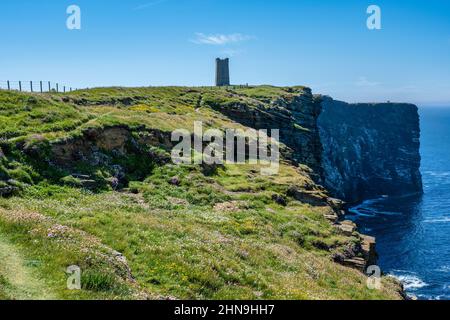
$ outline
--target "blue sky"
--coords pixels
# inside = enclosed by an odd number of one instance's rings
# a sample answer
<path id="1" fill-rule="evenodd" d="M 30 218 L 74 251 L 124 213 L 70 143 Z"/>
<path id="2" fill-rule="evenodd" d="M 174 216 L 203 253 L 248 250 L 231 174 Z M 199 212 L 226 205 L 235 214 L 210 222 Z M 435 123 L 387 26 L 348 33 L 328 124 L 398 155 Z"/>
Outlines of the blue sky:
<path id="1" fill-rule="evenodd" d="M 63 82 L 76 87 L 85 87 L 119 85 L 128 86 L 163 85 L 212 85 L 214 78 L 214 58 L 230 56 L 232 82 L 238 84 L 308 85 L 317 93 L 328 94 L 338 99 L 350 101 L 404 101 L 427 105 L 450 105 L 450 0 L 375 0 L 371 1 L 357 0 L 238 0 L 70 0 L 1 0 L 0 5 L 0 26 L 2 33 L 0 56 L 0 80 L 47 80 Z M 66 29 L 66 8 L 72 4 L 79 5 L 82 13 L 82 30 L 71 30 Z M 382 30 L 367 30 L 367 7 L 372 4 L 380 6 L 382 13 Z"/>

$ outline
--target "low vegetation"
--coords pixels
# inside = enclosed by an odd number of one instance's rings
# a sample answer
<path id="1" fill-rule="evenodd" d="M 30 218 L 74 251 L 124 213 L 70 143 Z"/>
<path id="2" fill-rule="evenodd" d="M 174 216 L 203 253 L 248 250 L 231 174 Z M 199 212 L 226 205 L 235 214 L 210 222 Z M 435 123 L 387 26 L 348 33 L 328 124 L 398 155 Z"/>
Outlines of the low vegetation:
<path id="1" fill-rule="evenodd" d="M 368 290 L 365 276 L 358 271 L 336 264 L 331 257 L 333 252 L 358 241 L 357 236 L 345 236 L 324 217 L 331 208 L 326 204 L 313 206 L 288 196 L 292 185 L 325 198 L 324 191 L 311 180 L 308 168 L 283 162 L 278 176 L 261 176 L 258 166 L 242 165 L 227 165 L 208 170 L 198 165 L 173 165 L 167 159 L 169 150 L 164 143 L 143 147 L 124 146 L 123 150 L 93 150 L 92 155 L 64 163 L 52 158 L 52 147 L 62 143 L 70 144 L 85 139 L 87 130 L 98 130 L 119 126 L 129 132 L 132 141 L 140 141 L 143 132 L 155 131 L 165 133 L 178 128 L 192 129 L 194 121 L 201 120 L 208 127 L 244 128 L 213 109 L 215 104 L 244 103 L 251 106 L 270 108 L 270 101 L 280 96 L 287 99 L 307 88 L 278 88 L 266 86 L 243 88 L 103 88 L 78 91 L 66 94 L 31 94 L 0 91 L 0 193 L 0 277 L 0 299 L 313 299 L 398 299 L 397 287 L 388 279 L 383 279 L 383 289 Z M 82 270 L 82 290 L 68 290 L 66 269 L 74 264 Z"/>

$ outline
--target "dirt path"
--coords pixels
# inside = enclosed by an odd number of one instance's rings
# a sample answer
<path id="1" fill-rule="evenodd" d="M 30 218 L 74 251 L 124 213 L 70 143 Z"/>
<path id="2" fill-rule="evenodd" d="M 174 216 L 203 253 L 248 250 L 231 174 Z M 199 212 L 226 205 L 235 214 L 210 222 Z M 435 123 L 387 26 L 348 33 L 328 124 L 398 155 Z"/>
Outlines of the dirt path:
<path id="1" fill-rule="evenodd" d="M 23 257 L 15 246 L 10 242 L 0 233 L 0 298 L 6 299 L 25 300 L 55 299 L 56 298 L 42 280 L 36 277 L 36 272 L 32 267 L 27 265 L 27 261 Z"/>

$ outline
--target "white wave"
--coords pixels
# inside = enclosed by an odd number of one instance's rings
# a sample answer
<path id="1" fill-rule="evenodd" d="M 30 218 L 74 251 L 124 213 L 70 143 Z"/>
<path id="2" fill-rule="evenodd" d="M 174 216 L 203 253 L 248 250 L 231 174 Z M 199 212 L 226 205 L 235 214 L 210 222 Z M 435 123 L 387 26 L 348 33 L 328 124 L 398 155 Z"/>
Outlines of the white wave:
<path id="1" fill-rule="evenodd" d="M 439 268 L 435 270 L 438 272 L 449 273 L 450 271 L 450 266 L 442 266 Z M 450 285 L 445 285 L 446 290 L 447 289 L 450 289 Z"/>
<path id="2" fill-rule="evenodd" d="M 403 214 L 399 212 L 383 211 L 377 211 L 378 214 L 383 215 L 394 216 L 401 215 Z"/>
<path id="3" fill-rule="evenodd" d="M 418 299 L 422 300 L 433 301 L 447 300 L 445 295 L 439 295 L 435 296 L 422 294 L 420 295 L 415 295 Z"/>
<path id="4" fill-rule="evenodd" d="M 435 177 L 442 178 L 448 177 L 450 176 L 450 172 L 446 171 L 426 171 L 425 174 Z"/>
<path id="5" fill-rule="evenodd" d="M 359 216 L 370 217 L 375 217 L 381 215 L 393 216 L 396 215 L 401 215 L 403 214 L 399 212 L 385 211 L 381 211 L 374 208 L 372 206 L 381 202 L 382 202 L 388 198 L 388 196 L 381 196 L 383 197 L 379 198 L 367 200 L 356 206 L 349 209 L 348 211 L 354 214 Z"/>
<path id="6" fill-rule="evenodd" d="M 431 219 L 427 219 L 422 222 L 426 223 L 443 223 L 450 222 L 450 217 L 442 217 L 444 218 Z"/>
<path id="7" fill-rule="evenodd" d="M 370 211 L 364 208 L 359 207 L 355 207 L 348 210 L 348 211 L 356 215 L 360 216 L 371 217 L 375 217 L 376 215 L 377 214 L 373 211 Z"/>
<path id="8" fill-rule="evenodd" d="M 370 207 L 386 198 L 381 197 L 383 198 L 379 198 L 366 200 L 360 204 L 356 206 L 349 209 L 348 211 L 356 215 L 360 216 L 371 217 L 375 217 L 379 212 Z"/>
<path id="9" fill-rule="evenodd" d="M 419 278 L 419 277 L 411 275 L 396 275 L 395 277 L 402 282 L 406 290 L 416 290 L 427 286 L 429 285 Z"/>

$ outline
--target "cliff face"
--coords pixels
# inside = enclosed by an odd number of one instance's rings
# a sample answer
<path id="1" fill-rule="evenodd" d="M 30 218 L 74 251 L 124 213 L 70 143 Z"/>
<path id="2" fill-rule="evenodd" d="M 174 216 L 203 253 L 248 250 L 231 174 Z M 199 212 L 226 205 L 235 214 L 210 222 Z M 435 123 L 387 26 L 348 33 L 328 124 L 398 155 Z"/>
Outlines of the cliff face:
<path id="1" fill-rule="evenodd" d="M 325 186 L 333 196 L 349 202 L 355 202 L 383 195 L 402 195 L 422 192 L 422 181 L 420 171 L 420 135 L 419 118 L 416 106 L 409 104 L 349 104 L 321 96 L 313 96 L 308 88 L 303 88 L 278 97 L 265 100 L 260 98 L 256 104 L 243 103 L 219 104 L 204 103 L 235 121 L 254 129 L 280 129 L 280 141 L 289 148 L 283 151 L 283 157 L 312 168 L 312 175 L 315 181 Z"/>
<path id="2" fill-rule="evenodd" d="M 318 120 L 323 151 L 322 157 L 323 183 L 328 190 L 335 196 L 347 201 L 352 202 L 383 195 L 402 195 L 422 192 L 422 180 L 420 172 L 420 131 L 418 111 L 416 106 L 409 104 L 396 104 L 392 103 L 376 104 L 348 104 L 344 102 L 336 101 L 328 97 L 322 97 L 322 106 L 323 110 Z"/>
<path id="3" fill-rule="evenodd" d="M 258 98 L 258 102 L 254 105 L 249 105 L 248 103 L 220 104 L 211 104 L 207 105 L 220 112 L 229 118 L 248 127 L 256 129 L 280 129 L 280 141 L 288 148 L 282 151 L 283 157 L 308 166 L 313 170 L 312 175 L 319 182 L 322 175 L 322 170 L 321 161 L 322 151 L 317 120 L 321 112 L 321 108 L 320 99 L 316 99 L 312 94 L 309 88 L 293 89 L 288 94 L 269 99 Z"/>

